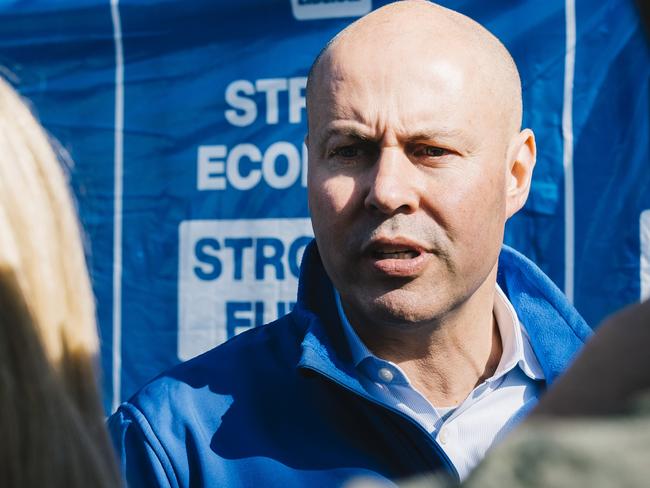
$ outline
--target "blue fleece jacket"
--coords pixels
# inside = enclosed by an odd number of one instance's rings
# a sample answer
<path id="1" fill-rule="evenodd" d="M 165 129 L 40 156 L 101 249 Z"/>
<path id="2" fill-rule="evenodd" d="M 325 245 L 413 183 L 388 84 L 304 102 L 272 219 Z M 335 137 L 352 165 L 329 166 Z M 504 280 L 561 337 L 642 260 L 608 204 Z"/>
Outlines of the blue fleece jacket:
<path id="1" fill-rule="evenodd" d="M 118 409 L 108 422 L 130 488 L 154 486 L 175 487 L 223 486 L 228 487 L 302 487 L 341 486 L 352 477 L 365 476 L 394 480 L 426 472 L 445 470 L 454 476 L 456 471 L 438 444 L 420 425 L 399 411 L 384 406 L 368 395 L 350 368 L 350 352 L 342 332 L 330 282 L 322 266 L 315 244 L 306 249 L 301 270 L 297 305 L 291 313 L 270 324 L 245 332 L 224 344 L 159 376 Z M 535 265 L 515 251 L 504 246 L 499 261 L 498 282 L 510 300 L 527 331 L 548 383 L 554 381 L 592 332 L 565 297 Z"/>

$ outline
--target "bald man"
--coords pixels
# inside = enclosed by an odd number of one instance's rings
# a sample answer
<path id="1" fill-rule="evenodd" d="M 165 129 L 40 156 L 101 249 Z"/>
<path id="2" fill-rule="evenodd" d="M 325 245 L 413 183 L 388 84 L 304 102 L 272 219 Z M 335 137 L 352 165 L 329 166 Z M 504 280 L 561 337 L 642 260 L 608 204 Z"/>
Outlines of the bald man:
<path id="1" fill-rule="evenodd" d="M 316 239 L 304 253 L 296 308 L 278 321 L 245 333 L 157 378 L 117 411 L 110 423 L 130 486 L 340 486 L 359 476 L 393 480 L 437 470 L 463 480 L 489 449 L 533 407 L 542 391 L 564 369 L 591 331 L 549 279 L 527 259 L 502 244 L 505 221 L 526 203 L 536 151 L 532 130 L 520 129 L 522 114 L 520 81 L 513 60 L 500 42 L 477 23 L 457 13 L 423 1 L 405 1 L 383 7 L 349 26 L 329 43 L 312 66 L 307 90 L 309 170 L 308 197 Z"/>

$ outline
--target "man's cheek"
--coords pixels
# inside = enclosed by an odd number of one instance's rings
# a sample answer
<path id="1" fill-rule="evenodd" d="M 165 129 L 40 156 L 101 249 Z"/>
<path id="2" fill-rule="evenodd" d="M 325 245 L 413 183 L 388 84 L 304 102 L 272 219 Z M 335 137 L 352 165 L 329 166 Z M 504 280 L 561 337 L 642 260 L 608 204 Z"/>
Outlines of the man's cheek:
<path id="1" fill-rule="evenodd" d="M 345 214 L 355 202 L 358 198 L 356 195 L 354 182 L 350 178 L 338 177 L 329 180 L 323 187 L 322 195 L 320 196 L 323 207 L 328 208 L 330 212 L 337 214 Z"/>

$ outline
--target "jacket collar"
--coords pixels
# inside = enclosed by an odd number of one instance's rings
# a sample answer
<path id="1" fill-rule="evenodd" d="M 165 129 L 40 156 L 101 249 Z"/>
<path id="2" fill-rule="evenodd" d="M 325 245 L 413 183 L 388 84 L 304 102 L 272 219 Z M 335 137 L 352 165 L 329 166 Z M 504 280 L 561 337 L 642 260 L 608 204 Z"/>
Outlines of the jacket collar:
<path id="1" fill-rule="evenodd" d="M 352 356 L 341 326 L 335 301 L 333 286 L 323 267 L 315 241 L 312 241 L 305 250 L 300 271 L 297 302 L 292 311 L 292 315 L 297 323 L 307 328 L 301 346 L 302 351 L 297 367 L 316 370 L 353 390 L 361 393 L 363 389 L 352 367 Z"/>
<path id="2" fill-rule="evenodd" d="M 539 268 L 520 253 L 504 245 L 500 254 L 497 278 L 498 283 L 512 304 L 529 336 L 531 344 L 549 385 L 570 364 L 571 360 L 591 334 L 590 328 L 561 292 Z M 362 387 L 356 378 L 352 368 L 352 358 L 338 315 L 332 284 L 324 270 L 316 244 L 314 240 L 306 248 L 301 267 L 298 291 L 298 300 L 292 314 L 296 321 L 307 328 L 301 346 L 303 350 L 297 367 L 314 369 L 356 391 L 361 391 Z"/>
<path id="3" fill-rule="evenodd" d="M 552 383 L 568 366 L 576 354 L 592 333 L 591 329 L 554 283 L 529 259 L 508 246 L 503 246 L 499 259 L 497 281 L 512 304 L 529 336 L 530 342 L 542 368 L 548 383 Z"/>

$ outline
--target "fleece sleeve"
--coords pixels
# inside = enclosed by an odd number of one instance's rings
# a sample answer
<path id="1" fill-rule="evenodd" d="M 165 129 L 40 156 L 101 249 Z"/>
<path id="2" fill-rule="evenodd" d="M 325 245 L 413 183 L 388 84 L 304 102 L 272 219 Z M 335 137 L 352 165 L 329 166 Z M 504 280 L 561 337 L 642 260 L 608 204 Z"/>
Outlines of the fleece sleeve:
<path id="1" fill-rule="evenodd" d="M 116 452 L 121 473 L 129 488 L 144 488 L 163 487 L 175 488 L 179 487 L 175 474 L 168 457 L 143 414 L 131 405 L 123 404 L 114 415 L 109 418 L 108 427 Z"/>

